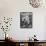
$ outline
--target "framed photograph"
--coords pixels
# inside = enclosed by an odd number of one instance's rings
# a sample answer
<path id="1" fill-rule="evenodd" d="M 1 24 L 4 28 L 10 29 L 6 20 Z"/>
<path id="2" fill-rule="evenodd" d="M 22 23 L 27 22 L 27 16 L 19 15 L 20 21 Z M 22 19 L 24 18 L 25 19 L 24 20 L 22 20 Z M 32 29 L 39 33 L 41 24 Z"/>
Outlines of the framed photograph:
<path id="1" fill-rule="evenodd" d="M 32 12 L 20 12 L 20 28 L 32 28 L 32 14 L 33 16 Z"/>

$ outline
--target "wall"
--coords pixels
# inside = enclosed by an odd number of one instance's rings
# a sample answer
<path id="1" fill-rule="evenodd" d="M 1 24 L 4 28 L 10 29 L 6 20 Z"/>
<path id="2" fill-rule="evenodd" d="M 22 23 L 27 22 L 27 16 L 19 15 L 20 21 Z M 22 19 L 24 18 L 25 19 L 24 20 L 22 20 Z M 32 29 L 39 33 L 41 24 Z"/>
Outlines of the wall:
<path id="1" fill-rule="evenodd" d="M 45 34 L 46 27 L 45 29 L 46 25 L 45 27 L 45 20 L 46 22 L 45 18 L 46 14 L 46 9 L 44 5 L 44 7 L 36 8 L 31 7 L 28 0 L 0 0 L 0 18 L 5 16 L 8 17 L 13 17 L 13 20 L 12 25 L 10 31 L 7 32 L 10 33 L 14 38 L 15 36 L 17 40 L 26 40 L 30 38 L 28 37 L 32 37 L 35 33 L 36 34 L 38 39 L 41 40 L 42 40 L 46 39 L 45 36 L 46 32 Z M 20 26 L 20 12 L 33 12 L 33 27 L 29 29 L 21 29 Z M 2 32 L 4 34 L 1 30 L 0 32 L 0 36 L 1 34 L 2 36 Z M 2 38 L 5 39 L 1 36 L 0 37 L 1 40 Z"/>

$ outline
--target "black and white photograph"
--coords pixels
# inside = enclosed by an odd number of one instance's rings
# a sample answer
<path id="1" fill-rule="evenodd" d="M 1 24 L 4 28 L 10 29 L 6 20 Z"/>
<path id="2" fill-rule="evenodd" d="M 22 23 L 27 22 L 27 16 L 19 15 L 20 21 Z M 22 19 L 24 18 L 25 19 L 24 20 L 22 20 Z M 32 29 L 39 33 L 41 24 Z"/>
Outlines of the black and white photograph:
<path id="1" fill-rule="evenodd" d="M 33 16 L 32 12 L 20 12 L 20 28 L 32 28 L 32 14 Z"/>

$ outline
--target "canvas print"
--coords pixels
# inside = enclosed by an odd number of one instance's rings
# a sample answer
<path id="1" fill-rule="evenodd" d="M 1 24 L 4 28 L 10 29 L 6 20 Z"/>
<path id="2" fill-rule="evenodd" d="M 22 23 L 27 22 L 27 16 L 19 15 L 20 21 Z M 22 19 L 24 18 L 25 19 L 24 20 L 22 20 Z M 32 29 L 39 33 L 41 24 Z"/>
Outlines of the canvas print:
<path id="1" fill-rule="evenodd" d="M 32 12 L 20 12 L 20 28 L 32 28 Z"/>

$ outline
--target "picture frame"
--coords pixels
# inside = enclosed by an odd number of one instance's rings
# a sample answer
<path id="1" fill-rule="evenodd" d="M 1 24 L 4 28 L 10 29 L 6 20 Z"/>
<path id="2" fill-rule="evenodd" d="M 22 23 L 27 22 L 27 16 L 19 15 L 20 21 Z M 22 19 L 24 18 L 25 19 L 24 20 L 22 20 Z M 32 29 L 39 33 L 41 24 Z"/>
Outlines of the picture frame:
<path id="1" fill-rule="evenodd" d="M 31 12 L 20 12 L 20 28 L 32 28 L 32 19 L 33 13 Z"/>

